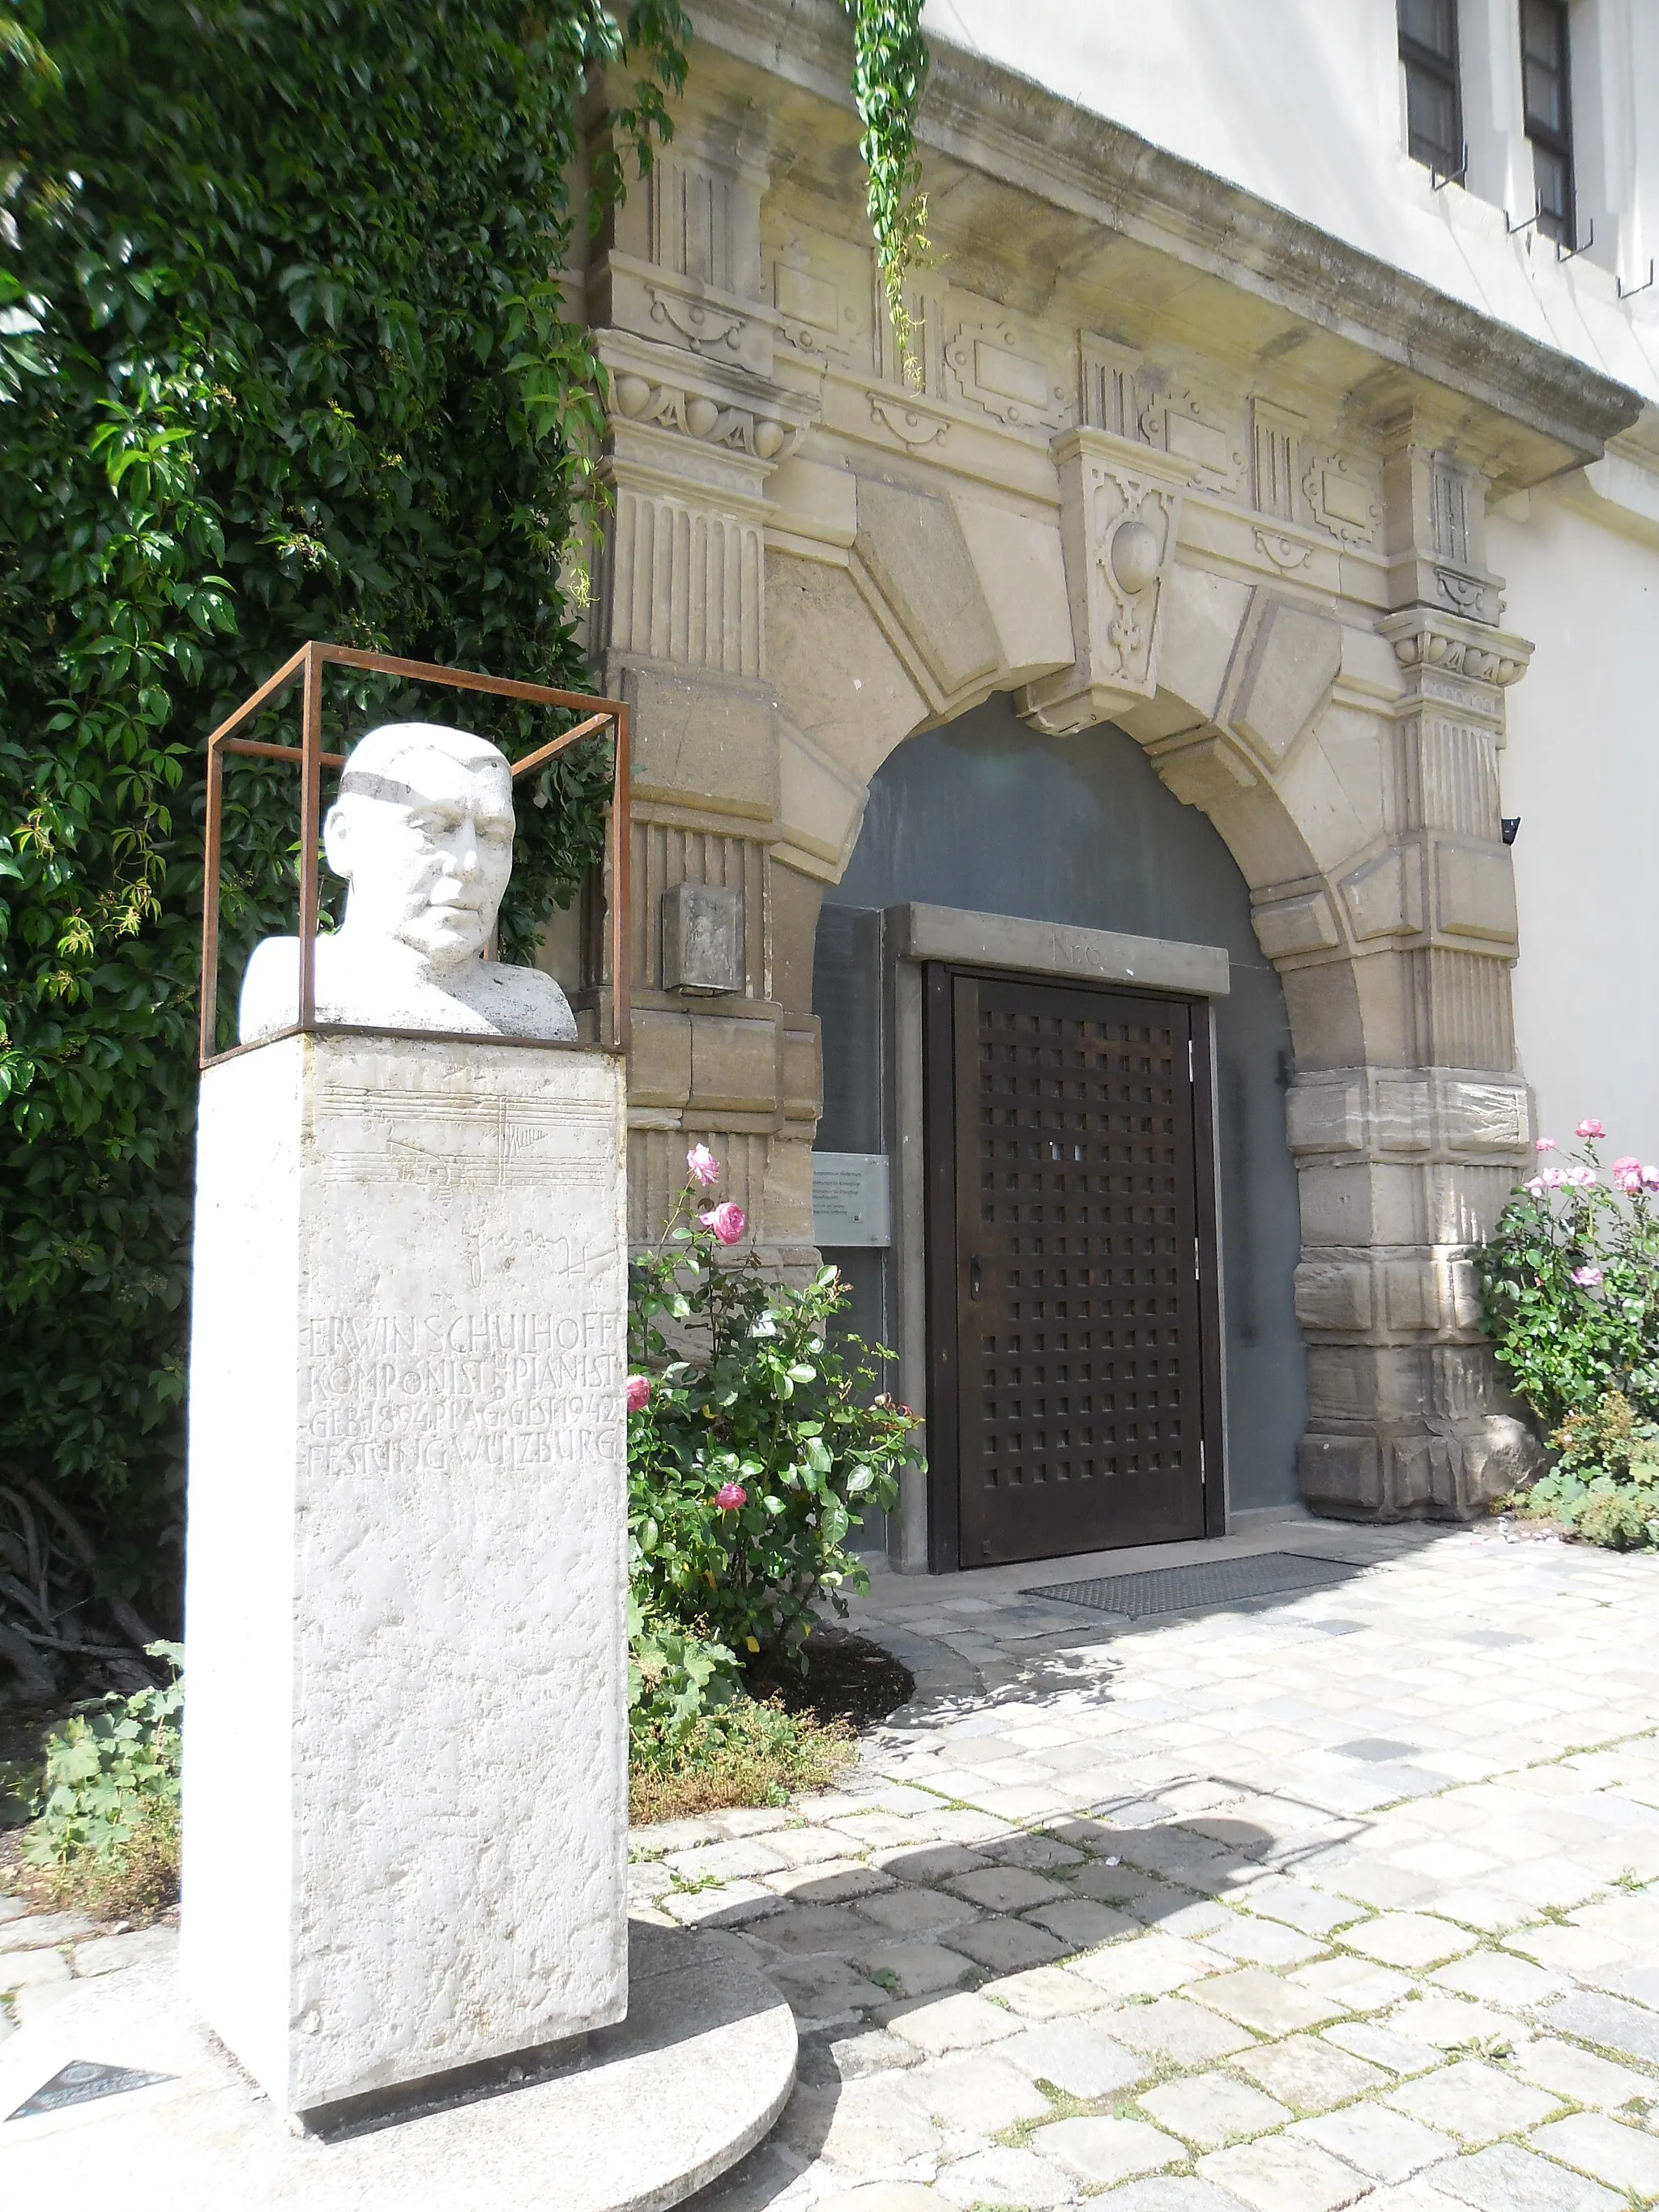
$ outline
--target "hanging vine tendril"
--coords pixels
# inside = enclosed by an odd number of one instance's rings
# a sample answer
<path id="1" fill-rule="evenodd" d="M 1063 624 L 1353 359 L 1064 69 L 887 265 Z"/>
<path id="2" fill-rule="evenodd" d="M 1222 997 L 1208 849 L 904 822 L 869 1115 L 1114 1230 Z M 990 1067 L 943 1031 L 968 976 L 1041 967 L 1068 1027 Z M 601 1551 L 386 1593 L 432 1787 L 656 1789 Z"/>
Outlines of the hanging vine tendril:
<path id="1" fill-rule="evenodd" d="M 902 289 L 908 274 L 929 260 L 927 204 L 914 136 L 915 120 L 927 74 L 928 52 L 919 25 L 923 0 L 842 0 L 854 24 L 854 55 L 853 91 L 862 128 L 859 148 L 868 175 L 867 205 L 885 296 L 905 381 L 921 390 L 924 376 L 917 347 L 921 327 L 907 309 Z"/>

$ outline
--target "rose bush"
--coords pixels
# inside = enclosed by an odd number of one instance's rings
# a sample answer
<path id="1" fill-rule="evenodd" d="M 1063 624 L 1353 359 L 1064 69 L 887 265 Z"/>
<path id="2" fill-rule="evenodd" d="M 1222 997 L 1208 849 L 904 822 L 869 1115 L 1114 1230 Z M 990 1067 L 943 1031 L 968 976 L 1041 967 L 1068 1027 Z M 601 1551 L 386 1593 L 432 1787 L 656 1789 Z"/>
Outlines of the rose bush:
<path id="1" fill-rule="evenodd" d="M 726 1257 L 748 1230 L 741 1207 L 729 1200 L 697 1211 L 720 1170 L 704 1146 L 688 1154 L 688 1179 L 657 1246 L 632 1264 L 629 1399 L 630 1580 L 641 1632 L 653 1638 L 653 1681 L 635 1698 L 635 1731 L 673 1732 L 734 1693 L 743 1664 L 758 1674 L 799 1664 L 817 1606 L 847 1611 L 842 1589 L 867 1588 L 867 1578 L 847 1540 L 866 1511 L 890 1510 L 917 1418 L 876 1389 L 878 1349 L 830 1330 L 848 1293 L 834 1267 L 795 1286 L 769 1277 L 754 1255 Z"/>
<path id="2" fill-rule="evenodd" d="M 1486 1325 L 1501 1365 L 1546 1433 L 1553 1455 L 1552 1468 L 1525 1492 L 1526 1507 L 1618 1549 L 1659 1540 L 1659 1167 L 1629 1156 L 1615 1160 L 1604 1179 L 1595 1144 L 1606 1134 L 1601 1121 L 1589 1116 L 1577 1126 L 1580 1146 L 1566 1166 L 1543 1165 L 1515 1190 L 1480 1259 Z M 1540 1159 L 1560 1150 L 1553 1139 L 1541 1136 L 1534 1147 Z"/>

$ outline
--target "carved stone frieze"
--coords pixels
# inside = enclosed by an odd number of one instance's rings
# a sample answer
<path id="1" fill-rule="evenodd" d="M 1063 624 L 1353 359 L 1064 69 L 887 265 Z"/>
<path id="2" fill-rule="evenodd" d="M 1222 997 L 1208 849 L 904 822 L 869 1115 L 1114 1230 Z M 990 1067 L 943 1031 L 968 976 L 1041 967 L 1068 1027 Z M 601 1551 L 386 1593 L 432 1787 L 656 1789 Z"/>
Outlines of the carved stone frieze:
<path id="1" fill-rule="evenodd" d="M 654 384 L 641 374 L 617 377 L 614 392 L 616 408 L 626 418 L 670 428 L 712 445 L 730 447 L 769 462 L 785 459 L 799 442 L 801 429 L 751 409 L 722 405 L 716 399 L 667 384 Z"/>
<path id="2" fill-rule="evenodd" d="M 1081 428 L 1062 434 L 1053 448 L 1060 485 L 1061 535 L 1077 658 L 1072 668 L 1041 680 L 1019 695 L 1018 710 L 1042 729 L 1062 732 L 1085 726 L 1157 690 L 1158 621 L 1178 539 L 1182 495 L 1191 471 L 1184 465 L 1101 430 Z"/>
<path id="3" fill-rule="evenodd" d="M 943 446 L 951 427 L 950 418 L 920 406 L 896 392 L 871 390 L 867 395 L 872 421 L 905 447 L 913 451 Z"/>
<path id="4" fill-rule="evenodd" d="M 1382 489 L 1381 477 L 1365 464 L 1344 453 L 1323 452 L 1314 456 L 1303 477 L 1302 488 L 1312 521 L 1346 544 L 1369 545 L 1375 544 L 1382 518 Z"/>
<path id="5" fill-rule="evenodd" d="M 1033 342 L 1012 325 L 963 322 L 945 345 L 943 358 L 959 396 L 1009 427 L 1062 428 L 1073 412 L 1069 392 L 1037 353 Z"/>
<path id="6" fill-rule="evenodd" d="M 1137 421 L 1141 435 L 1151 445 L 1183 464 L 1191 480 L 1206 489 L 1230 495 L 1241 491 L 1247 477 L 1247 464 L 1237 426 L 1222 403 L 1182 385 L 1164 390 L 1143 402 Z"/>
<path id="7" fill-rule="evenodd" d="M 1431 607 L 1416 607 L 1389 618 L 1379 626 L 1389 638 L 1398 665 L 1421 678 L 1433 671 L 1460 677 L 1476 684 L 1508 688 L 1525 672 L 1534 650 L 1530 642 L 1513 634 L 1501 632 L 1455 615 L 1442 616 Z"/>

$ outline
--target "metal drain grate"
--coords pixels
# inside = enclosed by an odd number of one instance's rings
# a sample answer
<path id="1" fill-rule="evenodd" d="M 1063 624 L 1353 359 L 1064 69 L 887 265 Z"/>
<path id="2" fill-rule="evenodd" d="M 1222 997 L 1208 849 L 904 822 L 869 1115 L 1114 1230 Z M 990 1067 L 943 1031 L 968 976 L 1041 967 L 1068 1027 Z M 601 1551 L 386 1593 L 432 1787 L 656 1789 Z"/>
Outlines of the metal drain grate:
<path id="1" fill-rule="evenodd" d="M 1027 1589 L 1021 1595 L 1054 1599 L 1133 1618 L 1321 1588 L 1346 1581 L 1367 1571 L 1367 1564 L 1279 1552 L 1234 1558 Z"/>

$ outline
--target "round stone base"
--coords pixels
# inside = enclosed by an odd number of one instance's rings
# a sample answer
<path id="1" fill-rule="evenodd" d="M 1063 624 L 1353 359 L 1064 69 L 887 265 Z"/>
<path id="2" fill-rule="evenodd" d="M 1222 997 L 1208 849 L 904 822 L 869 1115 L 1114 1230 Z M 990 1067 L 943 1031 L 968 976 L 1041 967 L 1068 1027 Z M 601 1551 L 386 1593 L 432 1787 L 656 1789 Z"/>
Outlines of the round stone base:
<path id="1" fill-rule="evenodd" d="M 48 2203 L 72 2173 L 77 2199 L 143 2212 L 654 2212 L 679 2203 L 734 2163 L 766 2134 L 794 2084 L 796 2033 L 792 2012 L 734 1936 L 635 1928 L 630 1949 L 630 2010 L 625 2023 L 595 2033 L 580 2070 L 329 2142 L 295 2132 L 181 2001 L 172 1966 L 143 1966 L 76 1984 L 0 2045 L 0 2152 L 9 2202 Z M 20 2118 L 6 2118 L 76 2066 L 167 2078 L 116 2089 L 111 2075 L 74 2075 L 56 2097 L 103 2082 L 109 2091 Z"/>

